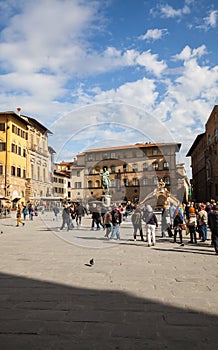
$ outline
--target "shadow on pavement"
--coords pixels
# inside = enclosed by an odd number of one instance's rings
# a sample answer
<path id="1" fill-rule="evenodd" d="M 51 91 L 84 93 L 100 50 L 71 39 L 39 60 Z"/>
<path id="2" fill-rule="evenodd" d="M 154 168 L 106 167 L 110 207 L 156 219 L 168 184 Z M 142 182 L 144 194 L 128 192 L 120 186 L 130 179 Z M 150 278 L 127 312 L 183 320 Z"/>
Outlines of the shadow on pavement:
<path id="1" fill-rule="evenodd" d="M 6 274 L 0 274 L 0 281 L 1 286 L 0 295 L 0 346 L 1 350 L 21 350 L 44 349 L 97 350 L 118 349 L 122 350 L 161 349 L 183 350 L 189 349 L 195 350 L 211 349 L 217 349 L 218 335 L 217 329 L 218 325 L 218 316 L 175 307 L 152 300 L 135 297 L 125 292 L 90 289 L 83 289 Z"/>
<path id="2" fill-rule="evenodd" d="M 206 255 L 212 255 L 216 256 L 215 253 L 215 251 L 211 251 L 204 249 L 197 249 L 189 248 L 185 249 L 184 246 L 181 248 L 176 248 L 176 247 L 171 249 L 169 248 L 161 248 L 153 247 L 154 250 L 164 251 L 168 252 L 185 253 L 197 254 Z"/>

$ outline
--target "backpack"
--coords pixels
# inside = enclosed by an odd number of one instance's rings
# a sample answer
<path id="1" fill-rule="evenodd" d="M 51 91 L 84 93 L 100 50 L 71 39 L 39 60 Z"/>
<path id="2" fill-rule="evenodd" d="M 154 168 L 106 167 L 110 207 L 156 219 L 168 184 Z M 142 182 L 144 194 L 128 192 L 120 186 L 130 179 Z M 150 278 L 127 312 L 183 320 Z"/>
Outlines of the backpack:
<path id="1" fill-rule="evenodd" d="M 132 220 L 133 224 L 138 225 L 141 223 L 141 216 L 140 212 L 137 212 L 132 215 Z"/>

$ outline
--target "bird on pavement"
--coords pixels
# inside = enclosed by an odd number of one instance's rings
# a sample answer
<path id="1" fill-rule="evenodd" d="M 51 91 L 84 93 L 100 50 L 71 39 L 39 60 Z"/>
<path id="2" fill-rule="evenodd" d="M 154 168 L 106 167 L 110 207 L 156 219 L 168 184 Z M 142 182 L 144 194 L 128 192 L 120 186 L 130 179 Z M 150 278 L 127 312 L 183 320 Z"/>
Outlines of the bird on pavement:
<path id="1" fill-rule="evenodd" d="M 92 258 L 89 262 L 92 267 L 94 264 L 94 259 Z"/>

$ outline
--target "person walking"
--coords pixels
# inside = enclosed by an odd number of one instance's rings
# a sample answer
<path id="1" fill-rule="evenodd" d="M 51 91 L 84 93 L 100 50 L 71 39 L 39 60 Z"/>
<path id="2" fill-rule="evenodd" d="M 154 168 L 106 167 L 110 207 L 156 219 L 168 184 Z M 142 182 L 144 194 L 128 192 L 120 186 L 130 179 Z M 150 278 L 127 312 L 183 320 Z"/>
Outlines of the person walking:
<path id="1" fill-rule="evenodd" d="M 140 234 L 141 240 L 142 241 L 144 241 L 142 226 L 142 217 L 141 210 L 137 207 L 136 207 L 131 216 L 131 220 L 133 225 L 134 233 L 133 231 L 134 241 L 136 241 L 137 233 L 138 229 Z"/>
<path id="2" fill-rule="evenodd" d="M 110 232 L 111 234 L 113 224 L 112 223 L 112 218 L 111 209 L 110 206 L 104 215 L 104 219 L 103 223 L 105 228 L 105 233 L 104 237 L 107 238 L 109 238 Z"/>
<path id="3" fill-rule="evenodd" d="M 190 239 L 189 243 L 193 244 L 193 243 L 197 244 L 196 227 L 197 229 L 197 215 L 196 215 L 194 207 L 190 207 L 187 222 L 186 220 L 186 224 L 189 230 L 190 235 Z"/>
<path id="4" fill-rule="evenodd" d="M 213 206 L 213 210 L 209 212 L 208 217 L 208 224 L 212 234 L 212 243 L 213 245 L 215 250 L 215 254 L 218 255 L 218 204 L 216 204 Z"/>
<path id="5" fill-rule="evenodd" d="M 61 225 L 60 230 L 64 230 L 62 229 L 65 227 L 65 223 L 67 226 L 67 231 L 71 230 L 70 229 L 70 207 L 69 209 L 68 205 L 65 204 L 62 212 L 62 227 Z"/>
<path id="6" fill-rule="evenodd" d="M 153 211 L 152 207 L 149 205 L 147 205 L 147 207 L 142 217 L 143 221 L 145 221 L 146 225 L 146 230 L 148 243 L 148 247 L 150 247 L 152 245 L 154 246 L 156 243 L 156 237 L 155 230 L 158 226 L 158 223 L 157 218 Z"/>
<path id="7" fill-rule="evenodd" d="M 83 218 L 85 214 L 85 210 L 83 205 L 81 204 L 83 203 L 78 203 L 75 209 L 76 223 L 78 228 L 82 227 L 81 226 L 82 220 L 82 216 Z"/>
<path id="8" fill-rule="evenodd" d="M 118 209 L 116 205 L 114 205 L 114 206 L 111 213 L 112 217 L 112 223 L 113 227 L 110 239 L 111 240 L 115 239 L 115 235 L 118 240 L 119 240 L 120 238 L 119 225 L 120 225 L 122 220 L 121 218 L 121 214 Z"/>
<path id="9" fill-rule="evenodd" d="M 59 209 L 57 205 L 56 204 L 53 208 L 54 216 L 54 220 L 57 221 L 58 219 Z"/>
<path id="10" fill-rule="evenodd" d="M 179 233 L 180 240 L 180 244 L 183 245 L 182 233 L 183 217 L 182 218 L 181 213 L 179 209 L 177 209 L 175 213 L 174 222 L 173 221 L 174 237 L 174 243 L 176 243 L 177 232 L 178 233 Z"/>
<path id="11" fill-rule="evenodd" d="M 201 242 L 205 242 L 207 239 L 207 230 L 208 218 L 208 214 L 205 209 L 205 206 L 203 204 L 200 206 L 200 210 L 197 217 L 198 225 L 198 227 L 199 233 L 201 237 Z"/>
<path id="12" fill-rule="evenodd" d="M 17 215 L 16 213 L 17 221 L 16 227 L 20 226 L 18 225 L 21 224 L 22 224 L 24 227 L 25 223 L 21 221 L 22 206 L 19 202 L 17 209 Z"/>

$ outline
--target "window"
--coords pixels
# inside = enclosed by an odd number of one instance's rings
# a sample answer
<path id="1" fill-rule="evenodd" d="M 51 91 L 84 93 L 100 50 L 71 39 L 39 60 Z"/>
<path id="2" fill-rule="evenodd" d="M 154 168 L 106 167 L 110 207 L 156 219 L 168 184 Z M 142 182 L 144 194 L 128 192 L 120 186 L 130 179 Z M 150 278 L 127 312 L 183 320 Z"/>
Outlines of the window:
<path id="1" fill-rule="evenodd" d="M 17 148 L 18 153 L 17 151 L 18 155 L 21 155 L 21 147 L 19 145 Z"/>
<path id="2" fill-rule="evenodd" d="M 14 176 L 16 175 L 16 170 L 15 166 L 11 166 L 11 175 Z"/>
<path id="3" fill-rule="evenodd" d="M 0 131 L 5 131 L 5 123 L 0 123 Z"/>
<path id="4" fill-rule="evenodd" d="M 92 188 L 92 181 L 90 179 L 88 182 L 88 188 Z"/>
<path id="5" fill-rule="evenodd" d="M 93 161 L 93 155 L 92 154 L 88 154 L 88 161 Z"/>
<path id="6" fill-rule="evenodd" d="M 153 179 L 153 184 L 156 185 L 158 184 L 158 179 L 159 178 L 155 177 Z"/>
<path id="7" fill-rule="evenodd" d="M 149 185 L 148 184 L 148 178 L 143 178 L 142 182 L 143 186 Z"/>
<path id="8" fill-rule="evenodd" d="M 108 157 L 107 153 L 104 153 L 103 155 L 103 159 L 108 159 Z"/>
<path id="9" fill-rule="evenodd" d="M 4 165 L 0 164 L 0 175 L 3 175 L 3 166 Z"/>
<path id="10" fill-rule="evenodd" d="M 148 164 L 147 163 L 143 163 L 143 171 L 147 171 L 148 169 Z"/>
<path id="11" fill-rule="evenodd" d="M 0 151 L 5 151 L 6 149 L 6 143 L 4 142 L 0 142 Z"/>
<path id="12" fill-rule="evenodd" d="M 100 187 L 100 181 L 98 180 L 96 180 L 95 185 L 95 187 Z"/>
<path id="13" fill-rule="evenodd" d="M 71 192 L 68 192 L 68 198 L 72 197 L 71 196 Z"/>
<path id="14" fill-rule="evenodd" d="M 23 149 L 23 157 L 26 157 L 26 149 Z"/>
<path id="15" fill-rule="evenodd" d="M 21 168 L 17 168 L 17 176 L 20 177 L 21 177 Z"/>
<path id="16" fill-rule="evenodd" d="M 16 133 L 16 127 L 13 123 L 12 126 L 12 133 Z"/>
<path id="17" fill-rule="evenodd" d="M 138 186 L 139 185 L 139 181 L 138 178 L 133 178 L 133 186 Z"/>
<path id="18" fill-rule="evenodd" d="M 125 163 L 123 166 L 123 172 L 127 172 L 127 165 Z"/>
<path id="19" fill-rule="evenodd" d="M 77 177 L 80 177 L 80 171 L 77 171 Z"/>
<path id="20" fill-rule="evenodd" d="M 124 180 L 124 186 L 128 186 L 128 179 L 124 179 L 123 182 Z"/>
<path id="21" fill-rule="evenodd" d="M 164 162 L 163 164 L 163 168 L 164 170 L 168 170 L 169 168 L 169 163 L 168 162 Z"/>
<path id="22" fill-rule="evenodd" d="M 158 163 L 156 162 L 155 161 L 152 165 L 154 170 L 158 170 Z"/>
<path id="23" fill-rule="evenodd" d="M 138 170 L 138 165 L 137 164 L 133 164 L 132 166 L 132 170 L 135 172 L 139 171 Z"/>
<path id="24" fill-rule="evenodd" d="M 26 171 L 27 170 L 23 169 L 23 178 L 26 178 Z"/>
<path id="25" fill-rule="evenodd" d="M 17 153 L 17 147 L 13 142 L 11 145 L 11 150 L 13 153 Z"/>
<path id="26" fill-rule="evenodd" d="M 111 153 L 111 159 L 115 159 L 115 153 L 113 153 L 115 152 Z"/>
<path id="27" fill-rule="evenodd" d="M 115 166 L 111 166 L 111 172 L 114 173 L 115 173 Z"/>
<path id="28" fill-rule="evenodd" d="M 154 156 L 158 154 L 158 150 L 157 149 L 153 149 L 152 151 L 152 155 L 154 155 Z"/>
<path id="29" fill-rule="evenodd" d="M 81 188 L 81 182 L 75 182 L 75 188 Z"/>
<path id="30" fill-rule="evenodd" d="M 68 182 L 68 188 L 72 187 L 71 186 L 71 182 L 69 180 Z"/>
<path id="31" fill-rule="evenodd" d="M 169 185 L 170 183 L 170 178 L 169 177 L 165 177 L 164 179 L 164 183 Z"/>

